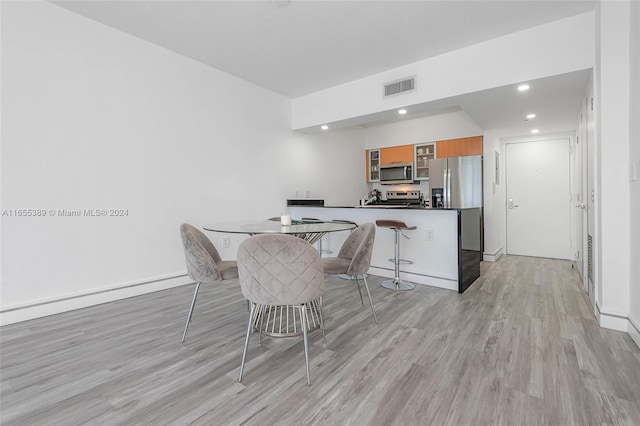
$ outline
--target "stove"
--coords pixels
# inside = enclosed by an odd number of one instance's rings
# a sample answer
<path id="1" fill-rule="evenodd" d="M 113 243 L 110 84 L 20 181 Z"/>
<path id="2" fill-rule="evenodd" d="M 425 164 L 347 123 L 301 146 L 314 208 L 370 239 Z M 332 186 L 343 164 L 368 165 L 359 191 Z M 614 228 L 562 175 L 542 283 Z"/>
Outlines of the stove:
<path id="1" fill-rule="evenodd" d="M 381 205 L 398 206 L 417 207 L 421 206 L 422 197 L 420 191 L 386 191 L 386 200 L 381 200 L 375 204 Z M 425 205 L 428 206 L 428 203 Z"/>

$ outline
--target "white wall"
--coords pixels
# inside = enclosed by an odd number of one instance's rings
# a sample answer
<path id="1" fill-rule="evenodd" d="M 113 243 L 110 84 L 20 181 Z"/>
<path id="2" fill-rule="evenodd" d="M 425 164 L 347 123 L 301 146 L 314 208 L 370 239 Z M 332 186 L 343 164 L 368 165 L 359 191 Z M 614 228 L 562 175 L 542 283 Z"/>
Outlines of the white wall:
<path id="1" fill-rule="evenodd" d="M 370 149 L 401 145 L 416 144 L 427 142 L 482 135 L 482 129 L 463 111 L 457 111 L 443 114 L 389 123 L 365 128 L 362 132 L 366 149 Z"/>
<path id="2" fill-rule="evenodd" d="M 278 172 L 278 184 L 284 191 L 284 198 L 300 198 L 305 197 L 305 190 L 309 190 L 311 198 L 320 198 L 325 200 L 325 205 L 355 205 L 367 190 L 365 179 L 365 159 L 362 130 L 358 128 L 332 131 L 310 135 L 305 135 L 293 132 L 291 138 L 279 146 L 277 155 L 281 160 Z M 261 186 L 258 181 L 255 186 L 260 190 Z M 271 169 L 269 173 L 275 172 Z"/>
<path id="3" fill-rule="evenodd" d="M 484 228 L 484 252 L 483 259 L 489 261 L 496 261 L 505 251 L 505 243 L 506 239 L 505 232 L 505 188 L 504 143 L 500 141 L 501 134 L 499 130 L 489 130 L 484 132 L 483 142 L 484 170 L 483 168 Z M 498 153 L 499 171 L 499 184 L 495 183 L 496 152 Z"/>
<path id="4" fill-rule="evenodd" d="M 593 40 L 594 28 L 594 13 L 586 13 L 511 34 L 434 57 L 301 97 L 293 100 L 293 129 L 300 129 L 385 111 L 528 80 L 591 68 L 593 64 L 595 46 L 588 41 Z M 381 97 L 383 83 L 417 75 L 417 91 L 385 99 Z"/>
<path id="5" fill-rule="evenodd" d="M 596 199 L 597 207 L 596 226 L 597 266 L 596 271 L 597 303 L 600 313 L 600 323 L 606 327 L 626 330 L 629 310 L 630 280 L 630 200 L 629 159 L 625 157 L 629 152 L 630 106 L 629 31 L 630 2 L 601 2 L 597 21 L 599 26 L 598 37 L 599 48 L 596 58 L 595 100 L 597 109 L 596 128 L 597 159 L 600 167 L 596 174 Z"/>
<path id="6" fill-rule="evenodd" d="M 127 217 L 28 217 L 2 216 L 2 246 L 1 321 L 6 323 L 106 301 L 188 282 L 178 232 L 179 223 L 187 221 L 199 226 L 211 221 L 269 217 L 280 213 L 295 190 L 309 189 L 312 196 L 339 201 L 359 199 L 365 187 L 343 183 L 363 181 L 363 141 L 353 130 L 309 137 L 290 131 L 291 100 L 78 15 L 47 2 L 2 2 L 2 209 L 128 209 Z M 224 258 L 234 257 L 235 246 L 220 250 Z"/>
<path id="7" fill-rule="evenodd" d="M 640 120 L 637 119 L 640 115 L 640 2 L 632 2 L 630 12 L 630 41 L 629 45 L 630 65 L 630 98 L 629 121 L 630 131 L 629 157 L 640 168 Z M 631 267 L 630 274 L 630 304 L 629 317 L 630 323 L 629 332 L 640 347 L 640 260 L 640 211 L 640 170 L 637 170 L 638 176 L 636 180 L 631 182 L 630 195 L 630 225 L 631 229 L 630 236 L 631 245 L 630 250 Z"/>

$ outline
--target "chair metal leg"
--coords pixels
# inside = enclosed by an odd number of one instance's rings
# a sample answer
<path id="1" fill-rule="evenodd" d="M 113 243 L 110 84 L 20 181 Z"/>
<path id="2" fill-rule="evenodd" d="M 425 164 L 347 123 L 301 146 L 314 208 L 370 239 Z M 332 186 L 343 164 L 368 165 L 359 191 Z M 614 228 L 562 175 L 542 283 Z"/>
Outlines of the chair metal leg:
<path id="1" fill-rule="evenodd" d="M 356 282 L 356 284 L 359 294 L 362 306 L 364 306 L 364 303 L 359 280 L 358 275 L 354 275 L 353 277 L 355 278 Z"/>
<path id="2" fill-rule="evenodd" d="M 238 381 L 241 382 L 243 374 L 244 367 L 249 341 L 250 336 L 253 323 L 253 315 L 256 305 L 252 303 L 249 315 L 247 330 L 245 341 L 242 358 Z"/>
<path id="3" fill-rule="evenodd" d="M 263 332 L 264 326 L 264 319 L 266 312 L 266 305 L 262 305 L 261 308 L 260 316 L 259 331 L 259 343 L 263 342 L 262 341 Z"/>
<path id="4" fill-rule="evenodd" d="M 353 275 L 343 274 L 339 274 L 338 277 L 345 280 L 355 280 L 356 278 L 357 277 Z M 367 276 L 369 275 L 367 274 L 363 274 Z"/>
<path id="5" fill-rule="evenodd" d="M 320 325 L 322 333 L 322 341 L 325 345 L 327 342 L 325 332 L 324 322 L 323 313 L 323 301 L 322 297 L 320 297 L 319 302 L 319 311 Z"/>
<path id="6" fill-rule="evenodd" d="M 306 322 L 306 304 L 301 304 L 300 307 L 302 319 L 303 336 L 304 342 L 305 361 L 306 365 L 307 384 L 308 386 L 311 384 L 310 379 L 309 358 L 308 353 L 308 332 Z"/>
<path id="7" fill-rule="evenodd" d="M 375 323 L 378 324 L 377 316 L 376 315 L 373 302 L 369 289 L 367 281 L 365 276 L 363 274 L 363 279 L 365 288 L 368 296 L 372 311 Z"/>
<path id="8" fill-rule="evenodd" d="M 202 282 L 197 282 L 196 286 L 192 301 L 188 315 L 186 323 L 181 342 L 182 344 L 185 340 L 189 324 L 191 320 L 198 293 L 201 283 Z"/>

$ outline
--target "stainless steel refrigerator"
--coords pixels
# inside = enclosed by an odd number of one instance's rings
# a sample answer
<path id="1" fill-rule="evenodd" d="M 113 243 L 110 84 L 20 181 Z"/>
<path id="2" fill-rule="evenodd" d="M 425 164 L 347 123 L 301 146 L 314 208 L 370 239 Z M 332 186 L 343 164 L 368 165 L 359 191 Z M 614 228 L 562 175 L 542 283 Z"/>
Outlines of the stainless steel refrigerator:
<path id="1" fill-rule="evenodd" d="M 464 156 L 443 159 L 429 160 L 429 185 L 432 196 L 432 207 L 458 209 L 458 292 L 463 293 L 480 275 L 480 263 L 482 259 L 483 245 L 483 227 L 482 208 L 483 204 L 482 181 L 482 156 Z"/>
<path id="2" fill-rule="evenodd" d="M 432 201 L 431 206 L 438 208 L 463 208 L 482 207 L 482 156 L 463 156 L 441 159 L 429 160 L 429 186 L 431 191 Z"/>

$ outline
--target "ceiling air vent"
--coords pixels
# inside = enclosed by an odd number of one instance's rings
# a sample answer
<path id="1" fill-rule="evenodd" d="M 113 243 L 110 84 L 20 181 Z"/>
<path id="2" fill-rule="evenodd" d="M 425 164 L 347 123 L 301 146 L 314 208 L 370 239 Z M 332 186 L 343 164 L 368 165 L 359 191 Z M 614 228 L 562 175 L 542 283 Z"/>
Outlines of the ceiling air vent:
<path id="1" fill-rule="evenodd" d="M 403 78 L 403 79 L 387 83 L 384 84 L 384 97 L 391 96 L 415 90 L 416 88 L 416 76 L 411 76 L 413 77 Z"/>

